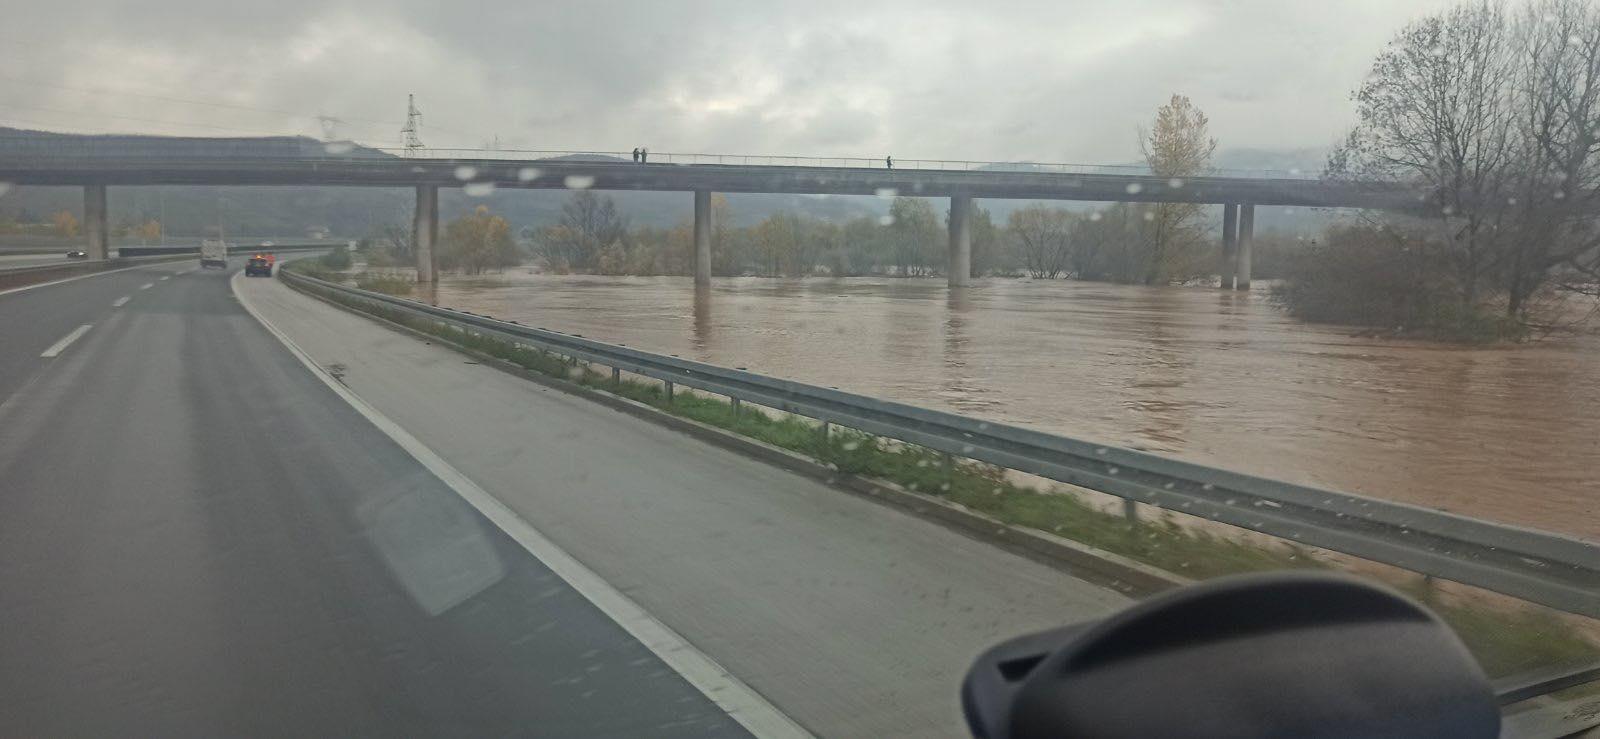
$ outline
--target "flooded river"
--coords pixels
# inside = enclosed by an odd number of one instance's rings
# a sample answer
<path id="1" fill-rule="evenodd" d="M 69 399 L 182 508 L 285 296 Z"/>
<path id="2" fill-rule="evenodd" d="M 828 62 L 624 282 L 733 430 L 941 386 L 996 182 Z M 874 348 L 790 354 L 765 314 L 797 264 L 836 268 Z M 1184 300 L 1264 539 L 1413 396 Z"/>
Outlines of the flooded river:
<path id="1" fill-rule="evenodd" d="M 439 287 L 439 304 L 631 346 L 1158 453 L 1234 470 L 1422 505 L 1600 540 L 1600 338 L 1589 336 L 1508 348 L 1464 348 L 1350 336 L 1348 330 L 1298 324 L 1273 308 L 1260 290 L 1250 296 L 1202 288 L 1152 288 L 1066 281 L 984 280 L 953 298 L 941 281 L 913 279 L 722 279 L 698 298 L 688 278 L 548 276 L 516 271 L 484 278 L 446 277 Z"/>

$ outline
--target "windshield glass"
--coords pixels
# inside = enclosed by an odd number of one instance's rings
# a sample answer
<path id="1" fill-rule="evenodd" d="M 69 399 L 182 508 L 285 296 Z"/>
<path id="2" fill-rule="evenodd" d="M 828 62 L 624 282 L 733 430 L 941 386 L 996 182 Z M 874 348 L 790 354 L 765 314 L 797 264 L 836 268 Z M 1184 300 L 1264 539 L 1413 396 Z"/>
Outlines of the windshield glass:
<path id="1" fill-rule="evenodd" d="M 0 593 L 1 734 L 253 734 L 287 721 L 298 733 L 919 736 L 964 735 L 958 684 L 978 653 L 1012 636 L 1099 619 L 1184 583 L 1267 571 L 1346 572 L 1417 599 L 1452 628 L 1502 696 L 1510 729 L 1600 721 L 1600 146 L 1600 5 L 1593 0 L 1225 5 L 1156 1 L 1114 5 L 645 2 L 379 7 L 347 2 L 143 9 L 104 3 L 16 7 L 0 36 Z"/>

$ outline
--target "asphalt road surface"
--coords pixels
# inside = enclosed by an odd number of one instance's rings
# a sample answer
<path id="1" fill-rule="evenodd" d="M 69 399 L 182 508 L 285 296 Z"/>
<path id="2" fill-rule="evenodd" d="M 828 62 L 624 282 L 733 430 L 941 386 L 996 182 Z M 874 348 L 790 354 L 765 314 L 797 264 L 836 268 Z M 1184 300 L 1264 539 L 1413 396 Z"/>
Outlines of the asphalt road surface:
<path id="1" fill-rule="evenodd" d="M 237 279 L 238 296 L 324 368 L 335 368 L 348 390 L 392 421 L 806 728 L 823 737 L 966 736 L 958 701 L 959 684 L 974 656 L 993 643 L 1018 634 L 1098 617 L 1128 602 L 1122 596 L 931 523 L 588 401 L 476 363 L 469 358 L 292 291 L 277 280 Z"/>
<path id="2" fill-rule="evenodd" d="M 237 304 L 225 274 L 180 261 L 0 295 L 0 734 L 16 736 L 454 735 L 643 736 L 742 735 L 743 728 L 645 646 L 490 522 L 320 381 Z"/>

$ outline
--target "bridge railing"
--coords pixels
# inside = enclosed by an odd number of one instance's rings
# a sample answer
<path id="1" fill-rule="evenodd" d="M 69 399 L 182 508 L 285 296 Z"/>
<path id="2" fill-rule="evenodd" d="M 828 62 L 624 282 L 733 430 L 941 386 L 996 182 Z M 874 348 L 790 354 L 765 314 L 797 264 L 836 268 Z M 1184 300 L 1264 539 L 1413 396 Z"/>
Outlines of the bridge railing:
<path id="1" fill-rule="evenodd" d="M 205 159 L 246 158 L 364 160 L 395 157 L 437 160 L 562 160 L 574 162 L 633 164 L 632 151 L 453 148 L 411 148 L 358 146 L 349 142 L 318 142 L 310 140 L 261 141 L 226 139 L 175 142 L 157 138 L 0 138 L 0 160 L 18 158 Z M 760 166 L 889 170 L 890 164 L 886 157 L 838 157 L 650 151 L 646 164 Z M 1120 165 L 1050 162 L 929 159 L 904 159 L 895 157 L 891 168 L 924 171 L 980 171 L 1014 173 L 1092 174 L 1147 176 L 1153 173 L 1147 166 L 1131 164 Z M 1211 168 L 1206 175 L 1276 179 L 1314 180 L 1320 178 L 1320 171 L 1277 169 Z"/>
<path id="2" fill-rule="evenodd" d="M 1600 544 L 1398 503 L 1256 477 L 1106 445 L 677 358 L 420 303 L 283 271 L 279 275 L 291 284 L 339 301 L 391 311 L 467 332 L 489 336 L 579 360 L 707 392 L 1034 475 L 1145 504 L 1494 591 L 1564 611 L 1600 618 Z"/>
<path id="3" fill-rule="evenodd" d="M 891 169 L 888 158 L 795 156 L 710 153 L 655 152 L 648 152 L 647 164 L 768 166 L 867 169 Z M 950 171 L 985 171 L 1019 173 L 1150 175 L 1152 170 L 1142 165 L 1109 165 L 1050 162 L 914 159 L 892 158 L 892 169 Z M 418 150 L 379 148 L 382 152 L 401 157 L 432 159 L 472 159 L 527 160 L 553 159 L 633 163 L 631 151 L 426 148 Z M 1207 175 L 1281 179 L 1318 179 L 1321 172 L 1304 170 L 1213 168 L 1207 171 Z"/>

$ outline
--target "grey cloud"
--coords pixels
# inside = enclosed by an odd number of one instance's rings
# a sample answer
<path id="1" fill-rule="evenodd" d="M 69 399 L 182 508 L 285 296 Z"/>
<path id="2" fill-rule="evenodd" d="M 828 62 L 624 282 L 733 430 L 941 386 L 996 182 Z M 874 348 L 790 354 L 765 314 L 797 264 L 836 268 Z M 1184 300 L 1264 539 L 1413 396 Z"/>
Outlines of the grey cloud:
<path id="1" fill-rule="evenodd" d="M 1303 1 L 974 3 L 748 2 L 441 3 L 284 0 L 240 5 L 193 0 L 150 4 L 33 3 L 10 12 L 0 43 L 8 57 L 0 78 L 0 119 L 93 129 L 215 135 L 240 131 L 315 133 L 317 113 L 342 117 L 341 132 L 363 141 L 394 143 L 406 93 L 415 93 L 425 113 L 424 140 L 439 146 L 477 146 L 497 134 L 506 145 L 556 149 L 675 150 L 918 158 L 1025 159 L 1119 162 L 1136 156 L 1135 130 L 1173 92 L 1186 93 L 1207 111 L 1223 148 L 1322 146 L 1335 139 L 1350 120 L 1349 95 L 1373 55 L 1400 24 L 1444 1 L 1328 3 Z M 293 115 L 179 104 L 115 93 L 139 92 L 287 111 Z M 107 94 L 89 94 L 62 87 L 107 88 Z"/>

